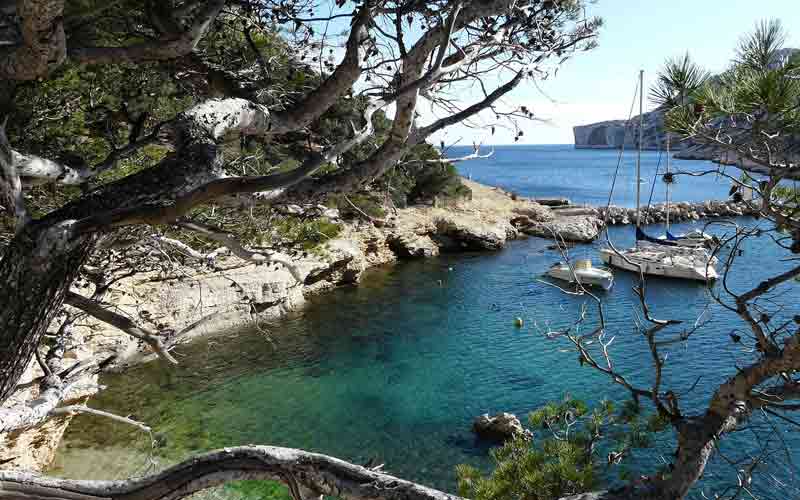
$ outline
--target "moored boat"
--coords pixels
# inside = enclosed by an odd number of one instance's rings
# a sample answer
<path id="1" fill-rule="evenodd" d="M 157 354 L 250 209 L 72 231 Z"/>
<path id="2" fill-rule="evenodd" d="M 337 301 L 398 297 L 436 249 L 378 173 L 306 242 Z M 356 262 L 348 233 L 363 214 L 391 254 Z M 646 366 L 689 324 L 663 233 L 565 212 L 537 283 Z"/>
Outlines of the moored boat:
<path id="1" fill-rule="evenodd" d="M 597 286 L 609 291 L 613 285 L 613 275 L 609 269 L 593 267 L 590 259 L 582 259 L 575 262 L 574 266 L 561 262 L 556 263 L 547 271 L 547 275 L 554 278 L 572 283 L 578 282 L 582 285 Z"/>
<path id="2" fill-rule="evenodd" d="M 600 255 L 603 262 L 608 265 L 637 273 L 641 270 L 644 274 L 663 277 L 709 282 L 718 279 L 718 274 L 714 265 L 714 260 L 697 254 L 673 252 L 667 252 L 655 247 L 639 247 L 616 252 L 609 248 L 600 249 Z"/>
<path id="3" fill-rule="evenodd" d="M 704 248 L 707 237 L 705 233 L 685 235 L 676 238 L 669 233 L 669 186 L 674 180 L 669 168 L 669 159 L 664 179 L 667 184 L 667 230 L 664 238 L 655 238 L 646 234 L 641 228 L 640 195 L 640 184 L 636 184 L 636 247 L 620 251 L 610 248 L 603 248 L 600 252 L 601 260 L 607 265 L 634 272 L 650 275 L 707 282 L 715 280 L 718 276 L 716 269 L 717 259 Z M 639 76 L 639 102 L 640 114 L 638 150 L 636 165 L 636 178 L 639 178 L 641 171 L 643 100 L 644 84 L 642 70 Z"/>

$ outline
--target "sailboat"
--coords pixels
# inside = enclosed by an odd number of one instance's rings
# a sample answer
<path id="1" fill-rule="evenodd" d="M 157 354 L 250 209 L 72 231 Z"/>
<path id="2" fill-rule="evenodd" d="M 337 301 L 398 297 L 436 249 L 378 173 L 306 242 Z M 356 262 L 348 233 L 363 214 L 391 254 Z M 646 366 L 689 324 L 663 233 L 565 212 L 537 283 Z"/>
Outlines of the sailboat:
<path id="1" fill-rule="evenodd" d="M 717 242 L 714 237 L 700 230 L 696 229 L 686 233 L 678 235 L 673 235 L 670 231 L 670 214 L 671 206 L 670 201 L 671 187 L 674 182 L 674 175 L 671 171 L 670 164 L 671 159 L 670 148 L 670 135 L 666 132 L 666 172 L 662 178 L 666 185 L 665 196 L 665 235 L 657 237 L 657 241 L 654 241 L 641 230 L 637 230 L 637 239 L 645 245 L 649 243 L 660 245 L 699 248 L 713 248 Z"/>
<path id="2" fill-rule="evenodd" d="M 694 280 L 705 282 L 715 280 L 718 276 L 715 266 L 717 261 L 703 247 L 682 246 L 667 239 L 662 240 L 648 236 L 641 228 L 641 216 L 640 205 L 641 183 L 636 182 L 636 245 L 632 248 L 620 251 L 613 248 L 604 248 L 600 250 L 601 260 L 608 265 L 630 271 L 643 273 L 649 275 Z M 641 156 L 643 145 L 643 97 L 644 71 L 639 72 L 639 129 L 638 152 L 636 164 L 636 179 L 641 178 Z"/>

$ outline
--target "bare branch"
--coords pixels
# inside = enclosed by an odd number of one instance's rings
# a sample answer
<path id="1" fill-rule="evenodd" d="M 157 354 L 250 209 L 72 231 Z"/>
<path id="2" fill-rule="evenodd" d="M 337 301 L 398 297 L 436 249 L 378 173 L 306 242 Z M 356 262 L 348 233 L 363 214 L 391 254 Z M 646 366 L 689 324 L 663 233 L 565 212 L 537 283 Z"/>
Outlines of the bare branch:
<path id="1" fill-rule="evenodd" d="M 161 338 L 154 332 L 148 330 L 137 325 L 131 320 L 104 307 L 99 303 L 70 291 L 66 293 L 65 303 L 83 311 L 88 314 L 102 321 L 111 325 L 136 338 L 143 341 L 149 345 L 155 353 L 170 364 L 177 365 L 177 361 L 165 348 Z"/>
<path id="2" fill-rule="evenodd" d="M 198 232 L 212 239 L 221 243 L 230 250 L 234 255 L 248 261 L 259 263 L 278 262 L 286 267 L 298 283 L 303 283 L 305 278 L 303 274 L 299 269 L 291 260 L 290 256 L 274 251 L 255 252 L 247 250 L 240 244 L 234 235 L 200 223 L 188 220 L 180 220 L 177 224 L 183 228 Z"/>
<path id="3" fill-rule="evenodd" d="M 349 500 L 460 500 L 458 497 L 392 476 L 376 470 L 369 469 L 328 456 L 294 449 L 265 446 L 246 446 L 219 450 L 195 457 L 154 475 L 141 478 L 119 481 L 81 481 L 42 476 L 30 473 L 6 471 L 0 472 L 0 490 L 22 497 L 43 496 L 53 499 L 73 500 L 77 498 L 85 500 L 141 498 L 151 500 L 176 500 L 200 491 L 232 481 L 248 479 L 268 479 L 305 487 L 316 495 L 328 495 Z"/>
<path id="4" fill-rule="evenodd" d="M 68 405 L 70 406 L 60 407 L 55 409 L 50 413 L 54 416 L 61 416 L 66 415 L 71 416 L 77 414 L 89 414 L 106 418 L 133 426 L 145 432 L 149 433 L 153 430 L 148 426 L 135 420 L 108 412 L 88 407 L 84 405 Z"/>

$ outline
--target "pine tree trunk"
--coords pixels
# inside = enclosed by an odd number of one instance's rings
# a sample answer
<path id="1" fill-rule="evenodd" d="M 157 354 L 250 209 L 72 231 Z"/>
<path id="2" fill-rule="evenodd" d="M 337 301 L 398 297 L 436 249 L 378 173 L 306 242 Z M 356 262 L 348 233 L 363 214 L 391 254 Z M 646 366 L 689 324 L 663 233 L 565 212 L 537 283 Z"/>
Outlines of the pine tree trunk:
<path id="1" fill-rule="evenodd" d="M 94 236 L 81 236 L 69 242 L 53 241 L 50 237 L 58 226 L 45 227 L 33 225 L 18 234 L 4 251 L 0 265 L 0 357 L 0 402 L 9 397 L 33 356 L 47 328 L 59 310 L 66 292 L 94 247 Z"/>
<path id="2" fill-rule="evenodd" d="M 722 416 L 711 411 L 700 417 L 688 418 L 678 426 L 678 445 L 675 461 L 671 471 L 665 479 L 657 483 L 658 493 L 657 498 L 664 500 L 674 500 L 683 499 L 702 476 L 706 466 L 716 448 L 717 440 L 723 435 L 736 427 L 736 419 L 734 415 Z"/>

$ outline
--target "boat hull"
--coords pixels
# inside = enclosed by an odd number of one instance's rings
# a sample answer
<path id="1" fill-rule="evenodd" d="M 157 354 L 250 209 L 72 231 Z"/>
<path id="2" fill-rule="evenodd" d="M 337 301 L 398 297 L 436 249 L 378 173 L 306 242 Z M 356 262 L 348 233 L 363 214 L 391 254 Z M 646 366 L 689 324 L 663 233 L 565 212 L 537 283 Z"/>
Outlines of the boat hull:
<path id="1" fill-rule="evenodd" d="M 576 278 L 580 284 L 585 285 L 599 287 L 609 291 L 613 285 L 613 276 L 609 271 L 597 268 L 583 269 L 577 269 L 571 270 L 567 265 L 560 265 L 558 266 L 553 266 L 547 273 L 547 276 L 572 283 L 576 283 Z"/>
<path id="2" fill-rule="evenodd" d="M 718 276 L 713 264 L 708 265 L 704 262 L 687 258 L 655 252 L 643 252 L 625 253 L 628 260 L 609 249 L 601 249 L 601 260 L 606 264 L 621 269 L 637 273 L 641 271 L 647 275 L 707 282 L 716 280 Z M 644 255 L 655 256 L 652 258 L 643 258 Z"/>

